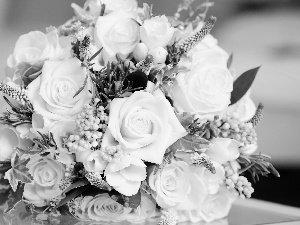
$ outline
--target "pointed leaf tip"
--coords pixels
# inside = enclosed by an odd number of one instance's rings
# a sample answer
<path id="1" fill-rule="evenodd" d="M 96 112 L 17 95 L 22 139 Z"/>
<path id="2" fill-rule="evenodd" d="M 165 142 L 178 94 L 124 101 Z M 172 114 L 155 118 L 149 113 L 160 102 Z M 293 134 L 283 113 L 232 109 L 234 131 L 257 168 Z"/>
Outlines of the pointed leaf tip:
<path id="1" fill-rule="evenodd" d="M 233 90 L 231 94 L 231 101 L 230 105 L 232 105 L 239 101 L 246 93 L 250 88 L 255 78 L 258 71 L 261 66 L 254 68 L 249 70 L 245 72 L 236 79 L 233 84 Z"/>

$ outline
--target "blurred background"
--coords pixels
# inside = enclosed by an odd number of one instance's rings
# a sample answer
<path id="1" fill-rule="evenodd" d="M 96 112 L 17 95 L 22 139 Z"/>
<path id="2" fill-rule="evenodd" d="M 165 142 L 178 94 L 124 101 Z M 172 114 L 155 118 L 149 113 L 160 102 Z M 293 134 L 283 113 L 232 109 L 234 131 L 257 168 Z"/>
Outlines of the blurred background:
<path id="1" fill-rule="evenodd" d="M 281 178 L 276 178 L 271 175 L 267 178 L 261 178 L 259 183 L 254 184 L 255 191 L 252 197 L 289 205 L 300 207 L 300 0 L 215 0 L 215 5 L 209 10 L 208 15 L 214 15 L 219 19 L 212 33 L 218 40 L 220 46 L 230 53 L 234 53 L 233 66 L 238 74 L 255 67 L 262 65 L 252 89 L 252 96 L 256 104 L 261 101 L 265 106 L 265 112 L 262 122 L 258 125 L 259 151 L 272 156 L 272 162 L 281 174 Z M 0 80 L 4 75 L 7 57 L 12 53 L 15 43 L 20 35 L 35 30 L 45 31 L 45 27 L 60 25 L 73 16 L 73 12 L 69 4 L 73 2 L 83 6 L 84 0 L 53 0 L 49 1 L 33 0 L 0 0 Z M 178 4 L 182 0 L 138 0 L 140 7 L 144 1 L 150 4 L 154 4 L 154 14 L 165 14 L 169 16 L 174 14 Z"/>

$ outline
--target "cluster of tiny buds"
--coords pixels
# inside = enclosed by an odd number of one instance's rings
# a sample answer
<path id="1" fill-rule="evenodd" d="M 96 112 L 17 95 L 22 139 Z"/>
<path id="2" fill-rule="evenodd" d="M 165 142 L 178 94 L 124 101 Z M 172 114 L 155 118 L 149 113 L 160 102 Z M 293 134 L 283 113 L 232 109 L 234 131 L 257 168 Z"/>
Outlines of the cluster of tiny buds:
<path id="1" fill-rule="evenodd" d="M 224 163 L 225 176 L 225 180 L 220 182 L 222 183 L 221 184 L 225 183 L 225 186 L 229 189 L 236 189 L 237 192 L 235 193 L 241 198 L 250 198 L 252 193 L 254 192 L 254 190 L 251 183 L 247 180 L 247 178 L 243 176 L 239 176 L 238 171 L 232 168 L 231 164 L 230 163 L 226 163 L 225 165 Z"/>
<path id="2" fill-rule="evenodd" d="M 100 154 L 103 159 L 109 162 L 110 162 L 114 159 L 121 158 L 123 155 L 124 157 L 124 152 L 121 147 L 122 146 L 118 145 L 116 146 L 109 146 L 105 147 L 105 149 L 101 151 L 101 154 Z"/>
<path id="3" fill-rule="evenodd" d="M 70 151 L 83 151 L 88 150 L 92 148 L 97 148 L 104 132 L 105 132 L 107 126 L 108 120 L 108 115 L 104 112 L 104 108 L 101 106 L 97 108 L 86 104 L 84 111 L 78 115 L 76 123 L 78 130 L 78 134 L 70 135 L 66 143 Z"/>
<path id="4" fill-rule="evenodd" d="M 254 128 L 253 127 L 252 123 L 246 123 L 239 120 L 239 115 L 235 112 L 232 114 L 226 114 L 219 122 L 218 120 L 220 131 L 221 131 L 220 136 L 226 138 L 231 138 L 243 143 L 243 145 L 245 145 L 256 144 L 257 140 L 257 135 Z"/>
<path id="5" fill-rule="evenodd" d="M 6 84 L 0 83 L 0 91 L 4 92 L 3 93 L 8 95 L 15 100 L 16 100 L 22 104 L 23 105 L 25 105 L 28 100 L 27 94 L 27 90 L 19 87 L 12 87 Z"/>

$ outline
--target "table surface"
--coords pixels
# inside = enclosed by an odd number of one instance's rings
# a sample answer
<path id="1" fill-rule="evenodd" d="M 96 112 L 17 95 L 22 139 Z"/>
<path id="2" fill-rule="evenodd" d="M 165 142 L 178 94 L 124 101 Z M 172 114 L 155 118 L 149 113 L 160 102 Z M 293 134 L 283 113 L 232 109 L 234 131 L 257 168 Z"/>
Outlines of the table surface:
<path id="1" fill-rule="evenodd" d="M 260 200 L 252 199 L 240 200 L 239 198 L 233 205 L 228 217 L 209 223 L 201 222 L 195 224 L 200 225 L 260 225 L 265 224 L 272 225 L 300 225 L 300 208 L 297 208 L 278 204 L 264 201 Z M 60 223 L 34 222 L 33 223 L 31 219 L 25 211 L 26 210 L 22 211 L 22 207 L 17 207 L 17 209 L 11 216 L 5 217 L 11 221 L 10 223 L 5 222 L 3 218 L 3 209 L 0 209 L 0 224 L 19 225 L 30 225 L 32 224 L 37 225 L 41 224 L 46 225 L 58 224 L 69 225 L 99 225 L 103 225 L 103 222 L 93 223 L 78 223 L 73 219 L 68 217 L 60 218 L 62 219 Z M 190 225 L 193 223 L 182 223 L 179 225 Z M 123 225 L 125 223 L 118 223 Z"/>

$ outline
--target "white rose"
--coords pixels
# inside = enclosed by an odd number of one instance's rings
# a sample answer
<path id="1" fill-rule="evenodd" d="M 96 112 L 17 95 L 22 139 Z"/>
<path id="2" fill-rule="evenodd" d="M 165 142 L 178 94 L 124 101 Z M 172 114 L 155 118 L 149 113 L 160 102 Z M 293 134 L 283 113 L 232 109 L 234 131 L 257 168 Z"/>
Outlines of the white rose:
<path id="1" fill-rule="evenodd" d="M 186 130 L 183 127 L 178 120 L 169 102 L 162 96 L 154 96 L 147 92 L 138 91 L 133 93 L 130 97 L 116 98 L 110 103 L 110 110 L 108 128 L 103 138 L 103 142 L 110 143 L 114 142 L 114 139 L 130 154 L 138 158 L 151 162 L 159 164 L 161 163 L 166 149 L 177 140 L 187 134 Z"/>
<path id="2" fill-rule="evenodd" d="M 186 162 L 180 161 L 175 161 L 170 164 L 168 164 L 160 171 L 158 171 L 155 175 L 153 171 L 149 177 L 149 185 L 152 190 L 155 191 L 154 196 L 157 203 L 160 207 L 165 208 L 174 208 L 178 210 L 191 210 L 199 208 L 204 200 L 207 194 L 205 185 L 201 178 L 191 170 Z"/>
<path id="3" fill-rule="evenodd" d="M 54 30 L 46 34 L 42 32 L 38 31 L 33 31 L 26 34 L 20 36 L 16 43 L 14 51 L 12 55 L 10 55 L 7 61 L 7 65 L 10 67 L 14 67 L 18 65 L 18 64 L 22 62 L 26 62 L 32 64 L 36 63 L 40 61 L 57 59 L 65 55 L 64 48 L 60 45 L 57 30 Z"/>
<path id="4" fill-rule="evenodd" d="M 147 45 L 148 49 L 151 49 L 157 47 L 166 47 L 170 42 L 172 38 L 174 32 L 174 28 L 172 27 L 168 21 L 167 17 L 164 15 L 160 16 L 155 16 L 148 20 L 145 20 L 144 23 L 140 28 L 141 41 Z"/>
<path id="5" fill-rule="evenodd" d="M 211 64 L 213 65 L 227 67 L 227 61 L 229 57 L 228 53 L 218 46 L 218 41 L 212 35 L 208 34 L 205 38 L 192 49 L 188 52 L 188 57 L 192 62 L 193 65 L 200 64 L 203 66 L 207 64 Z"/>
<path id="6" fill-rule="evenodd" d="M 122 53 L 123 55 L 127 55 L 133 51 L 138 43 L 140 39 L 139 34 L 139 25 L 133 20 L 136 19 L 136 14 L 123 11 L 124 10 L 117 10 L 105 16 L 99 17 L 96 23 L 95 31 L 94 38 L 95 36 L 95 41 L 98 47 L 103 47 L 102 55 L 104 61 L 108 60 L 111 57 L 115 57 L 115 53 Z"/>
<path id="7" fill-rule="evenodd" d="M 47 156 L 34 155 L 30 160 L 27 165 L 29 172 L 33 178 L 33 182 L 29 184 L 25 184 L 23 196 L 26 200 L 37 206 L 43 206 L 47 205 L 50 199 L 55 198 L 61 198 L 62 191 L 58 185 L 61 180 L 65 178 L 65 166 L 61 163 Z"/>
<path id="8" fill-rule="evenodd" d="M 118 158 L 113 159 L 107 166 L 104 174 L 106 178 L 107 183 L 120 193 L 127 196 L 131 196 L 137 193 L 140 187 L 142 181 L 146 179 L 146 166 L 143 161 L 128 154 Z"/>
<path id="9" fill-rule="evenodd" d="M 231 92 L 233 89 L 233 79 L 230 73 L 226 67 L 207 64 L 206 63 L 203 67 L 200 63 L 195 66 L 193 66 L 191 71 L 187 72 L 181 72 L 176 76 L 176 80 L 174 84 L 170 90 L 170 95 L 174 101 L 174 105 L 176 109 L 180 112 L 201 113 L 203 114 L 208 113 L 216 113 L 221 111 L 225 109 L 230 103 Z"/>
<path id="10" fill-rule="evenodd" d="M 114 200 L 106 193 L 95 196 L 87 205 L 87 209 L 86 212 L 88 217 L 92 220 L 97 221 L 118 222 L 124 220 L 126 215 L 131 212 L 131 208 L 126 208 Z"/>
<path id="11" fill-rule="evenodd" d="M 212 160 L 221 164 L 223 164 L 229 161 L 232 161 L 238 158 L 240 154 L 239 151 L 239 147 L 240 143 L 237 141 L 233 139 L 227 138 L 216 138 L 211 141 L 211 145 L 209 149 L 205 152 L 209 157 Z"/>
<path id="12" fill-rule="evenodd" d="M 89 78 L 84 88 L 78 95 L 74 97 L 75 93 L 83 86 L 86 76 L 86 72 L 85 68 L 82 68 L 80 60 L 73 58 L 63 61 L 46 61 L 43 67 L 41 75 L 31 82 L 28 86 L 28 97 L 31 102 L 36 113 L 40 114 L 48 119 L 53 120 L 75 119 L 76 115 L 83 110 L 83 106 L 89 103 L 92 97 L 91 90 L 92 86 Z"/>
<path id="13" fill-rule="evenodd" d="M 8 127 L 10 126 L 0 124 L 0 161 L 10 160 L 12 156 L 12 155 L 15 151 L 16 146 L 17 147 L 25 149 L 32 146 L 33 142 L 29 139 L 24 139 L 20 137 L 20 135 L 14 127 Z"/>
<path id="14" fill-rule="evenodd" d="M 219 190 L 220 191 L 213 195 L 208 195 L 198 212 L 199 217 L 203 219 L 204 221 L 209 222 L 213 221 L 214 220 L 220 219 L 227 216 L 233 203 L 236 199 L 237 198 L 232 191 L 227 189 L 228 188 L 223 187 L 223 188 Z"/>

